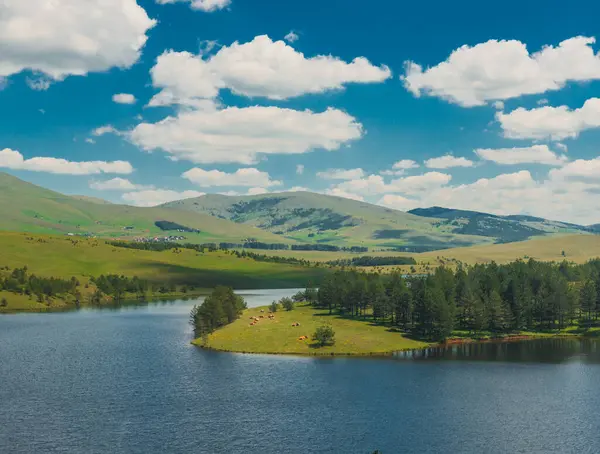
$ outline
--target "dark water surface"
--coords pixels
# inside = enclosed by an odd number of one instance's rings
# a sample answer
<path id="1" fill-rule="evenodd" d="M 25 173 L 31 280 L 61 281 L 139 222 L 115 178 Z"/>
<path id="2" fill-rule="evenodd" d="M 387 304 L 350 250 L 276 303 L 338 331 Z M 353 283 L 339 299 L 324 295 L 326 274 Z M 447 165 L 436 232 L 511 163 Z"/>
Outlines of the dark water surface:
<path id="1" fill-rule="evenodd" d="M 187 321 L 192 301 L 119 308 L 115 310 L 85 310 L 69 313 L 0 316 L 0 453 L 288 453 L 326 452 L 337 453 L 369 453 L 376 449 L 389 453 L 600 453 L 600 368 L 597 344 L 589 341 L 558 340 L 457 347 L 446 350 L 432 350 L 414 355 L 385 359 L 323 359 L 225 354 L 202 351 L 190 345 L 191 331 Z M 265 291 L 246 295 L 251 305 L 264 304 L 294 291 Z"/>

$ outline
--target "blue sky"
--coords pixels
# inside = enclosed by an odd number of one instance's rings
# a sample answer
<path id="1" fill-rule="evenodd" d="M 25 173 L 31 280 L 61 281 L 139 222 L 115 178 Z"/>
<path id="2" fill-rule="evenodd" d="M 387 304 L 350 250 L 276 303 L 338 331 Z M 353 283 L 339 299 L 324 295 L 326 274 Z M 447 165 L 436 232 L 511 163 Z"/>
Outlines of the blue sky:
<path id="1" fill-rule="evenodd" d="M 600 223 L 600 130 L 600 46 L 593 39 L 600 34 L 592 2 L 587 9 L 566 7 L 563 2 L 505 2 L 495 10 L 482 10 L 480 2 L 409 4 L 389 0 L 349 5 L 349 1 L 183 0 L 74 0 L 7 0 L 0 7 L 0 102 L 5 112 L 0 127 L 0 169 L 60 192 L 97 196 L 116 202 L 148 206 L 170 200 L 212 192 L 239 194 L 305 189 L 368 201 L 401 210 L 436 205 L 506 214 L 523 213 L 582 223 Z"/>

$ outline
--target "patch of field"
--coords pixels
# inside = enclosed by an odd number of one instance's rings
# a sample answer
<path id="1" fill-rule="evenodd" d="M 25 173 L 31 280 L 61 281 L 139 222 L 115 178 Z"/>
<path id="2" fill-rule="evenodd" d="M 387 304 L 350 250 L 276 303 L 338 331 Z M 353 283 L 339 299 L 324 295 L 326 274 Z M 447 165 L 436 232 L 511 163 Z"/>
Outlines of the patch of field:
<path id="1" fill-rule="evenodd" d="M 44 276 L 69 277 L 81 277 L 98 276 L 102 274 L 122 274 L 130 277 L 135 276 L 156 282 L 163 282 L 192 285 L 203 288 L 212 288 L 218 285 L 227 285 L 237 289 L 270 288 L 292 288 L 306 286 L 308 282 L 318 283 L 327 270 L 322 269 L 264 262 L 257 262 L 250 259 L 241 259 L 225 252 L 201 253 L 190 250 L 174 250 L 159 252 L 114 247 L 107 244 L 102 240 L 60 236 L 36 235 L 25 233 L 0 232 L 0 267 L 7 266 L 12 268 L 27 266 L 30 272 Z"/>
<path id="2" fill-rule="evenodd" d="M 384 354 L 395 351 L 422 348 L 430 344 L 405 338 L 400 332 L 390 331 L 388 327 L 374 324 L 368 320 L 344 318 L 336 315 L 329 316 L 327 311 L 319 310 L 307 305 L 299 305 L 289 312 L 280 309 L 275 315 L 275 320 L 267 319 L 268 310 L 264 308 L 255 308 L 246 310 L 240 319 L 210 335 L 205 346 L 215 350 L 250 353 L 321 355 L 369 355 Z M 335 345 L 317 348 L 310 338 L 318 327 L 326 323 L 331 324 L 335 332 Z M 250 317 L 265 316 L 254 326 L 250 326 Z M 198 339 L 193 342 L 197 345 L 203 345 L 203 340 Z M 308 336 L 310 340 L 298 340 L 302 336 Z M 300 323 L 298 327 L 291 326 L 295 322 Z"/>
<path id="3" fill-rule="evenodd" d="M 449 249 L 413 255 L 417 262 L 435 264 L 442 260 L 446 262 L 450 258 L 469 264 L 494 262 L 505 263 L 520 259 L 526 260 L 530 258 L 540 261 L 558 261 L 566 260 L 578 263 L 582 263 L 594 258 L 600 257 L 600 235 L 575 234 L 569 235 L 538 238 L 526 241 L 513 243 Z"/>

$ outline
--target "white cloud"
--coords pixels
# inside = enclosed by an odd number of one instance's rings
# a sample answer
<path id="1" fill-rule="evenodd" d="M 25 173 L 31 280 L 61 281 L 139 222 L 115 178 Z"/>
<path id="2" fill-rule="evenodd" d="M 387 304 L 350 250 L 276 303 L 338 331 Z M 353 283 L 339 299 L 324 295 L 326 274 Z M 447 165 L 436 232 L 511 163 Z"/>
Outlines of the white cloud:
<path id="1" fill-rule="evenodd" d="M 382 176 L 378 175 L 371 175 L 365 178 L 351 180 L 342 182 L 335 187 L 340 191 L 367 196 L 381 194 L 402 192 L 408 194 L 418 193 L 423 191 L 427 191 L 448 184 L 452 179 L 451 175 L 438 172 L 428 172 L 424 174 L 395 179 L 387 184 Z"/>
<path id="2" fill-rule="evenodd" d="M 114 94 L 112 98 L 113 102 L 121 104 L 135 104 L 137 100 L 136 100 L 135 96 L 131 94 L 121 93 L 119 94 Z"/>
<path id="3" fill-rule="evenodd" d="M 182 2 L 190 3 L 191 8 L 197 10 L 208 12 L 213 12 L 225 8 L 231 4 L 231 0 L 155 0 L 159 4 L 171 4 L 175 3 Z"/>
<path id="4" fill-rule="evenodd" d="M 538 99 L 537 104 L 541 106 L 546 105 L 547 105 L 549 101 L 547 100 L 549 99 L 543 98 L 539 100 Z"/>
<path id="5" fill-rule="evenodd" d="M 600 158 L 589 160 L 580 160 L 567 163 L 564 167 L 550 170 L 547 176 L 538 181 L 534 180 L 530 172 L 522 170 L 514 173 L 499 175 L 493 178 L 483 178 L 469 184 L 453 185 L 439 185 L 426 190 L 407 192 L 396 194 L 388 191 L 379 199 L 379 204 L 397 209 L 406 210 L 418 207 L 441 206 L 460 209 L 473 210 L 503 215 L 516 214 L 524 214 L 579 223 L 586 225 L 600 222 L 600 205 L 597 200 L 600 189 Z"/>
<path id="6" fill-rule="evenodd" d="M 325 194 L 328 195 L 334 196 L 360 201 L 364 201 L 364 197 L 354 193 L 348 192 L 336 187 L 329 189 L 325 191 Z"/>
<path id="7" fill-rule="evenodd" d="M 400 195 L 394 194 L 385 194 L 378 202 L 378 204 L 386 207 L 402 211 L 408 211 L 420 207 L 419 200 L 410 199 Z"/>
<path id="8" fill-rule="evenodd" d="M 406 171 L 411 169 L 418 168 L 419 164 L 413 160 L 404 159 L 406 160 L 401 160 L 393 164 L 392 170 L 385 170 L 380 172 L 381 175 L 388 176 L 396 176 L 405 175 Z"/>
<path id="9" fill-rule="evenodd" d="M 296 174 L 301 175 L 304 173 L 305 167 L 304 165 L 300 164 L 299 163 L 296 167 Z"/>
<path id="10" fill-rule="evenodd" d="M 536 53 L 530 54 L 524 43 L 516 40 L 490 40 L 472 47 L 465 45 L 453 51 L 447 60 L 425 70 L 422 66 L 412 62 L 407 62 L 405 74 L 402 78 L 406 88 L 416 96 L 423 94 L 439 97 L 448 101 L 467 107 L 482 105 L 489 101 L 504 100 L 530 94 L 539 94 L 562 88 L 568 82 L 595 80 L 600 78 L 600 57 L 594 53 L 592 46 L 595 42 L 594 38 L 579 36 L 562 41 L 557 47 L 546 46 Z"/>
<path id="11" fill-rule="evenodd" d="M 51 85 L 52 81 L 42 76 L 42 77 L 33 78 L 29 77 L 26 78 L 26 83 L 31 90 L 40 91 L 45 91 L 49 89 Z"/>
<path id="12" fill-rule="evenodd" d="M 148 151 L 159 149 L 171 154 L 175 158 L 188 160 L 195 163 L 232 163 L 251 164 L 256 162 L 259 156 L 271 154 L 297 154 L 304 153 L 317 149 L 336 150 L 346 143 L 361 138 L 363 134 L 363 126 L 351 116 L 339 110 L 331 108 L 321 113 L 315 113 L 309 110 L 299 111 L 275 107 L 254 106 L 245 108 L 231 107 L 214 111 L 193 110 L 189 111 L 181 111 L 174 117 L 168 117 L 157 123 L 141 123 L 128 133 L 129 139 L 135 144 Z"/>
<path id="13" fill-rule="evenodd" d="M 345 181 L 337 185 L 334 189 L 342 193 L 358 194 L 367 196 L 379 194 L 387 192 L 389 188 L 382 176 L 376 175 L 369 175 L 369 177 Z"/>
<path id="14" fill-rule="evenodd" d="M 167 51 L 158 57 L 157 61 L 151 72 L 154 87 L 163 89 L 150 102 L 150 106 L 178 104 L 194 106 L 203 100 L 216 98 L 221 89 L 227 88 L 236 94 L 251 97 L 263 97 L 276 100 L 282 100 L 313 93 L 322 93 L 329 90 L 338 90 L 350 83 L 375 83 L 382 82 L 391 77 L 391 72 L 387 66 L 375 67 L 365 57 L 357 57 L 350 64 L 332 56 L 321 55 L 307 58 L 283 41 L 272 41 L 267 35 L 255 37 L 251 42 L 241 44 L 237 42 L 223 47 L 215 54 L 206 58 L 204 52 L 197 55 L 186 52 Z"/>
<path id="15" fill-rule="evenodd" d="M 445 169 L 457 167 L 473 167 L 474 163 L 470 160 L 463 157 L 455 157 L 451 155 L 445 155 L 445 156 L 434 158 L 429 159 L 425 161 L 425 167 L 432 169 Z"/>
<path id="16" fill-rule="evenodd" d="M 260 187 L 255 187 L 253 188 L 249 188 L 247 192 L 247 195 L 259 195 L 268 193 L 269 191 L 268 189 Z"/>
<path id="17" fill-rule="evenodd" d="M 97 128 L 92 131 L 92 135 L 97 136 L 102 136 L 108 134 L 112 134 L 119 135 L 120 131 L 116 130 L 112 125 L 106 125 Z"/>
<path id="18" fill-rule="evenodd" d="M 600 157 L 590 160 L 585 160 L 581 159 L 570 162 L 560 169 L 552 169 L 549 174 L 551 180 L 558 182 L 581 182 L 596 183 L 600 184 Z M 600 205 L 597 203 L 594 205 Z"/>
<path id="19" fill-rule="evenodd" d="M 296 42 L 299 38 L 298 34 L 293 31 L 290 31 L 284 38 L 287 42 L 292 43 Z"/>
<path id="20" fill-rule="evenodd" d="M 564 152 L 568 152 L 568 146 L 566 144 L 559 142 L 558 142 L 553 145 L 557 148 L 558 148 Z"/>
<path id="21" fill-rule="evenodd" d="M 134 0 L 3 0 L 0 4 L 0 78 L 9 76 L 28 70 L 47 76 L 46 80 L 61 80 L 70 75 L 85 75 L 90 72 L 105 71 L 113 67 L 128 68 L 138 61 L 141 50 L 146 43 L 148 30 L 157 23 L 148 17 L 145 10 Z M 45 88 L 45 82 L 32 82 L 35 88 Z"/>
<path id="22" fill-rule="evenodd" d="M 503 110 L 505 106 L 503 101 L 498 101 L 500 100 L 496 101 L 492 104 L 495 109 L 499 110 Z"/>
<path id="23" fill-rule="evenodd" d="M 562 166 L 567 160 L 566 156 L 557 154 L 549 149 L 548 145 L 534 145 L 529 147 L 515 148 L 491 149 L 477 149 L 474 151 L 478 157 L 484 160 L 494 162 L 498 164 L 508 165 L 523 164 L 542 164 L 554 166 Z"/>
<path id="24" fill-rule="evenodd" d="M 286 190 L 285 192 L 310 192 L 312 191 L 308 188 L 300 186 L 295 186 Z"/>
<path id="25" fill-rule="evenodd" d="M 360 168 L 353 169 L 328 169 L 327 171 L 319 172 L 316 174 L 318 178 L 337 180 L 351 180 L 361 178 L 364 176 L 364 171 Z"/>
<path id="26" fill-rule="evenodd" d="M 505 137 L 519 139 L 543 139 L 562 140 L 568 138 L 575 138 L 584 130 L 600 127 L 600 98 L 589 98 L 580 109 L 571 109 L 567 106 L 552 107 L 546 106 L 532 109 L 518 108 L 507 114 L 498 112 L 496 116 L 503 130 Z"/>
<path id="27" fill-rule="evenodd" d="M 406 159 L 404 160 L 400 160 L 393 164 L 392 168 L 396 170 L 407 170 L 417 168 L 419 167 L 419 164 L 413 160 L 410 160 Z"/>
<path id="28" fill-rule="evenodd" d="M 94 144 L 97 142 L 93 139 L 91 138 L 87 138 L 86 137 L 85 142 L 90 144 Z"/>
<path id="29" fill-rule="evenodd" d="M 203 196 L 205 193 L 191 190 L 179 192 L 178 191 L 162 189 L 151 189 L 146 190 L 124 193 L 121 198 L 127 203 L 143 207 L 150 207 L 174 201 Z"/>
<path id="30" fill-rule="evenodd" d="M 282 185 L 281 181 L 272 180 L 267 172 L 262 172 L 255 168 L 242 168 L 233 173 L 228 173 L 217 170 L 206 171 L 200 168 L 193 168 L 183 173 L 182 177 L 199 186 L 204 187 L 244 186 L 249 187 L 259 187 L 263 188 Z"/>
<path id="31" fill-rule="evenodd" d="M 130 180 L 117 177 L 109 180 L 99 181 L 93 181 L 89 183 L 90 188 L 101 191 L 130 191 L 135 190 L 148 189 L 148 186 L 134 184 Z"/>
<path id="32" fill-rule="evenodd" d="M 0 150 L 0 167 L 16 170 L 24 170 L 57 174 L 80 175 L 89 175 L 106 173 L 119 174 L 131 174 L 134 170 L 130 163 L 125 161 L 115 161 L 111 162 L 101 161 L 75 162 L 57 158 L 49 157 L 36 157 L 28 159 L 24 159 L 23 155 L 17 151 L 9 149 Z"/>

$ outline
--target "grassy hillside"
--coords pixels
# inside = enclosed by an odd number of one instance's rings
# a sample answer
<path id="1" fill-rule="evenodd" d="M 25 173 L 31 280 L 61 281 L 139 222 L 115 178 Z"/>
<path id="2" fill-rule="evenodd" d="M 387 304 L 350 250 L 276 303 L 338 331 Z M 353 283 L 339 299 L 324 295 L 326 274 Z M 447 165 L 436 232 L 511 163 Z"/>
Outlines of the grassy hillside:
<path id="1" fill-rule="evenodd" d="M 204 214 L 164 208 L 143 208 L 112 204 L 96 199 L 78 196 L 71 197 L 36 186 L 4 173 L 0 173 L 0 230 L 42 233 L 61 233 L 90 234 L 107 237 L 126 237 L 163 235 L 168 234 L 154 224 L 158 221 L 170 221 L 194 229 L 200 230 L 200 233 L 186 233 L 186 241 L 197 243 L 218 241 L 240 241 L 249 237 L 268 242 L 281 242 L 281 238 L 268 232 Z"/>
<path id="2" fill-rule="evenodd" d="M 69 278 L 73 276 L 85 278 L 105 274 L 120 274 L 131 277 L 136 276 L 155 282 L 195 285 L 204 288 L 212 288 L 218 285 L 227 285 L 238 289 L 251 288 L 288 288 L 305 286 L 309 281 L 318 282 L 326 271 L 321 269 L 253 261 L 249 259 L 243 259 L 224 253 L 200 253 L 190 250 L 184 250 L 157 252 L 113 247 L 98 239 L 92 239 L 5 232 L 0 232 L 0 267 L 8 266 L 12 268 L 27 266 L 31 272 L 43 276 L 51 276 Z"/>
<path id="3" fill-rule="evenodd" d="M 558 261 L 567 260 L 579 263 L 583 263 L 591 259 L 600 257 L 600 235 L 564 235 L 562 236 L 544 237 L 516 243 L 460 248 L 413 255 L 418 262 L 436 263 L 439 258 L 452 258 L 469 264 L 480 263 L 488 263 L 492 261 L 499 263 L 505 263 L 520 259 L 533 258 L 540 261 Z"/>
<path id="4" fill-rule="evenodd" d="M 491 243 L 492 239 L 479 236 L 453 233 L 454 226 L 441 224 L 437 219 L 421 217 L 363 202 L 308 192 L 296 192 L 234 197 L 213 194 L 191 199 L 167 203 L 165 207 L 206 214 L 238 223 L 256 227 L 292 240 L 309 243 L 329 244 L 338 246 L 403 247 L 420 250 L 442 249 L 455 246 Z"/>
<path id="5" fill-rule="evenodd" d="M 495 238 L 497 243 L 505 243 L 525 240 L 537 236 L 543 236 L 548 234 L 589 232 L 590 228 L 573 224 L 556 221 L 552 221 L 537 217 L 516 215 L 512 216 L 499 216 L 491 214 L 478 212 L 437 207 L 421 208 L 412 210 L 408 213 L 420 216 L 439 219 L 442 225 L 454 226 L 456 233 L 485 236 Z"/>

